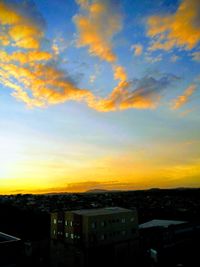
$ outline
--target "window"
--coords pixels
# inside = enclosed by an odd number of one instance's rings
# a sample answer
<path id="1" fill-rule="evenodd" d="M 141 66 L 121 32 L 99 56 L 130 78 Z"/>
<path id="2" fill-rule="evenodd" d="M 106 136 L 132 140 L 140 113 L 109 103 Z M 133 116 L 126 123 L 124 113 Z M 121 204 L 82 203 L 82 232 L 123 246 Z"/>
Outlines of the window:
<path id="1" fill-rule="evenodd" d="M 133 216 L 130 220 L 132 223 L 134 221 L 134 217 Z"/>
<path id="2" fill-rule="evenodd" d="M 96 222 L 92 222 L 91 226 L 94 230 L 96 227 Z"/>
<path id="3" fill-rule="evenodd" d="M 56 235 L 56 231 L 54 229 L 53 234 Z"/>
<path id="4" fill-rule="evenodd" d="M 63 232 L 58 232 L 58 235 L 63 235 Z"/>
<path id="5" fill-rule="evenodd" d="M 69 233 L 66 232 L 65 235 L 67 239 L 69 237 Z"/>
<path id="6" fill-rule="evenodd" d="M 71 220 L 70 222 L 70 226 L 73 226 L 73 222 Z"/>
<path id="7" fill-rule="evenodd" d="M 102 221 L 101 224 L 102 227 L 105 227 L 105 223 L 106 225 L 105 221 Z"/>
<path id="8" fill-rule="evenodd" d="M 122 232 L 122 235 L 126 235 L 126 231 L 124 229 Z"/>
<path id="9" fill-rule="evenodd" d="M 55 220 L 54 218 L 53 223 L 56 224 L 57 222 L 56 218 Z"/>
<path id="10" fill-rule="evenodd" d="M 67 226 L 68 225 L 68 221 L 66 219 L 65 221 L 65 225 Z"/>
<path id="11" fill-rule="evenodd" d="M 74 234 L 72 233 L 71 235 L 71 239 L 74 239 Z"/>
<path id="12" fill-rule="evenodd" d="M 125 223 L 126 219 L 125 221 L 125 218 L 122 218 L 121 221 L 123 223 Z"/>

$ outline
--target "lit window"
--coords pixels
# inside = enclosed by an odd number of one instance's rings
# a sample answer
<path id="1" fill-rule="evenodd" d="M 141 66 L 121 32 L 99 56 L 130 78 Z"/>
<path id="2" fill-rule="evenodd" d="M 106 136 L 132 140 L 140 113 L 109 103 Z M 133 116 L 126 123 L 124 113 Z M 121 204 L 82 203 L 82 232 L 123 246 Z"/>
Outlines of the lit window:
<path id="1" fill-rule="evenodd" d="M 66 227 L 68 225 L 68 221 L 66 219 L 65 223 Z"/>
<path id="2" fill-rule="evenodd" d="M 54 218 L 53 223 L 56 224 L 57 222 L 56 218 L 55 220 Z"/>
<path id="3" fill-rule="evenodd" d="M 73 226 L 73 222 L 71 220 L 70 222 L 70 226 Z"/>
<path id="4" fill-rule="evenodd" d="M 74 239 L 74 234 L 71 234 L 71 239 Z"/>
<path id="5" fill-rule="evenodd" d="M 126 219 L 125 221 L 125 218 L 122 218 L 121 221 L 123 223 L 125 223 Z"/>
<path id="6" fill-rule="evenodd" d="M 65 235 L 67 239 L 69 237 L 69 233 L 66 232 Z"/>
<path id="7" fill-rule="evenodd" d="M 54 229 L 53 234 L 56 235 L 56 231 Z"/>

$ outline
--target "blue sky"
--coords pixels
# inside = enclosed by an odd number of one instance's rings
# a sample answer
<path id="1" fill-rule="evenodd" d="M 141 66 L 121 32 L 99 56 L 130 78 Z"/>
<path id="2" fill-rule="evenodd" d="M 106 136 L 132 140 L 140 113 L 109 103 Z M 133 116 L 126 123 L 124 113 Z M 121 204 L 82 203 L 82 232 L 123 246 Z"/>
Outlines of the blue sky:
<path id="1" fill-rule="evenodd" d="M 199 186 L 200 163 L 199 147 L 200 141 L 199 136 L 200 126 L 199 94 L 200 74 L 199 70 L 200 56 L 200 39 L 199 0 L 165 1 L 128 1 L 96 0 L 43 1 L 4 1 L 0 4 L 0 58 L 0 144 L 2 152 L 0 159 L 0 192 L 41 192 L 61 190 L 66 191 L 82 191 L 97 187 L 104 188 L 127 189 L 157 187 Z"/>

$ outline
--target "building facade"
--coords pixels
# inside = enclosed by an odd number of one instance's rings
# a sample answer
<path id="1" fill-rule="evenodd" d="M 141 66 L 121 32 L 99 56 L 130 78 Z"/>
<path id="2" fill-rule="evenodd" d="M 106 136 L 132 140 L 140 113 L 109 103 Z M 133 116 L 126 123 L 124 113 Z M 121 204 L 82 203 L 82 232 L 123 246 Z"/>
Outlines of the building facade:
<path id="1" fill-rule="evenodd" d="M 101 266 L 110 262 L 110 264 L 115 264 L 115 266 L 129 266 L 128 263 L 136 251 L 138 244 L 138 222 L 137 211 L 118 207 L 107 208 L 84 210 L 79 210 L 51 213 L 51 237 L 54 250 L 54 260 L 51 262 L 56 262 L 55 257 L 59 260 L 63 258 L 63 267 L 66 262 L 70 266 L 95 266 Z M 53 264 L 53 266 L 58 266 L 58 264 Z"/>
<path id="2" fill-rule="evenodd" d="M 78 244 L 83 245 L 87 247 L 94 246 L 98 246 L 134 239 L 138 234 L 138 221 L 137 214 L 136 210 L 130 210 L 122 208 L 117 207 L 107 208 L 86 210 L 82 210 L 68 211 L 61 213 L 51 213 L 51 238 L 55 240 L 63 240 L 67 243 L 72 244 Z"/>

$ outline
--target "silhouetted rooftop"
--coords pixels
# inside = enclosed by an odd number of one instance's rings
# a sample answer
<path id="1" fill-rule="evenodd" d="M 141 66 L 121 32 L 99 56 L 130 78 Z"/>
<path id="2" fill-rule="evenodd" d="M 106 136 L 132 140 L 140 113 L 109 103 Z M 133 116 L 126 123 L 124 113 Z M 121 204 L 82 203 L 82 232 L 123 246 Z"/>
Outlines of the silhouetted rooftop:
<path id="1" fill-rule="evenodd" d="M 132 210 L 119 207 L 110 207 L 106 208 L 90 209 L 74 210 L 72 212 L 79 215 L 91 216 L 102 215 L 111 214 L 120 213 L 131 212 Z"/>
<path id="2" fill-rule="evenodd" d="M 9 242 L 15 241 L 19 241 L 20 239 L 13 236 L 8 235 L 4 233 L 0 232 L 0 243 Z"/>
<path id="3" fill-rule="evenodd" d="M 168 220 L 159 220 L 153 219 L 155 220 L 152 220 L 148 222 L 141 224 L 139 226 L 140 229 L 155 227 L 162 227 L 166 228 L 172 225 L 177 225 L 186 223 L 186 221 L 182 221 Z"/>

